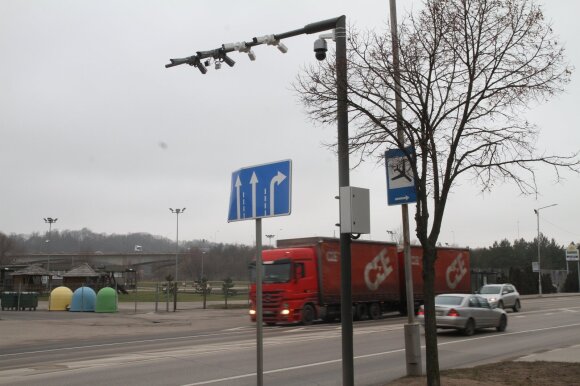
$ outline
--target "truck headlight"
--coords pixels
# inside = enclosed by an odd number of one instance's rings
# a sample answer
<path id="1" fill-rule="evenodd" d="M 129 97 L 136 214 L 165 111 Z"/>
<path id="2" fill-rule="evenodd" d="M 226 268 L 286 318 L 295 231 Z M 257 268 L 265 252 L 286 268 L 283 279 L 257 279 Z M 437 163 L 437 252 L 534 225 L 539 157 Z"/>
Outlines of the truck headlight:
<path id="1" fill-rule="evenodd" d="M 255 315 L 256 314 L 256 310 L 252 309 L 250 309 L 249 312 L 250 315 Z"/>
<path id="2" fill-rule="evenodd" d="M 280 312 L 282 316 L 283 315 L 288 315 L 290 314 L 290 310 L 286 309 L 284 309 Z"/>

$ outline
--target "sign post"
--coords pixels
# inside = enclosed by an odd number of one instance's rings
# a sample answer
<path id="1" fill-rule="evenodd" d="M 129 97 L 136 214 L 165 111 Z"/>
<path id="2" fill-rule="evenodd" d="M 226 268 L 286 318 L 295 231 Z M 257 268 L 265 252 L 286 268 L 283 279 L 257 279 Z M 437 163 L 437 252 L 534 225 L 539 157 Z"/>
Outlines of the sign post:
<path id="1" fill-rule="evenodd" d="M 257 340 L 257 386 L 263 386 L 263 316 L 262 293 L 262 218 L 287 215 L 291 214 L 291 159 L 272 163 L 243 168 L 232 173 L 230 199 L 228 215 L 228 222 L 254 219 L 256 227 L 256 328 Z"/>
<path id="2" fill-rule="evenodd" d="M 570 243 L 566 250 L 566 260 L 567 272 L 568 270 L 568 262 L 571 261 L 576 261 L 578 270 L 577 272 L 578 274 L 579 279 L 580 277 L 580 254 L 578 248 L 574 243 Z M 579 293 L 580 291 L 580 278 L 579 280 Z"/>
<path id="3" fill-rule="evenodd" d="M 408 204 L 417 202 L 414 177 L 409 158 L 414 157 L 414 149 L 410 146 L 403 149 L 392 149 L 385 152 L 385 160 L 387 180 L 388 205 L 401 205 L 402 211 L 403 233 L 403 247 L 405 274 L 405 287 L 407 314 L 407 323 L 404 327 L 407 375 L 418 376 L 422 374 L 422 362 L 420 344 L 420 327 L 414 317 L 415 308 L 414 301 L 411 254 L 410 244 L 409 225 Z M 403 142 L 402 130 L 398 122 L 398 138 Z M 391 13 L 393 18 L 396 14 L 396 9 L 391 1 Z M 391 20 L 393 26 L 397 25 L 396 20 Z M 398 115 L 402 114 L 399 109 Z"/>

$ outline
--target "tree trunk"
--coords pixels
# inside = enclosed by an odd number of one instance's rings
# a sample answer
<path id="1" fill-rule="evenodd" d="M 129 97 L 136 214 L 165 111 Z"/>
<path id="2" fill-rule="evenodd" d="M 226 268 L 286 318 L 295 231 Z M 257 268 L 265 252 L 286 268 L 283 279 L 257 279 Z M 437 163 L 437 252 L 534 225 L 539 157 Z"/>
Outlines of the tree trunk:
<path id="1" fill-rule="evenodd" d="M 440 386 L 440 375 L 438 357 L 437 328 L 436 327 L 434 295 L 435 297 L 434 284 L 435 274 L 434 265 L 436 257 L 436 248 L 429 246 L 423 246 L 423 254 L 424 306 L 425 328 L 426 356 L 426 368 L 427 382 L 428 386 Z"/>

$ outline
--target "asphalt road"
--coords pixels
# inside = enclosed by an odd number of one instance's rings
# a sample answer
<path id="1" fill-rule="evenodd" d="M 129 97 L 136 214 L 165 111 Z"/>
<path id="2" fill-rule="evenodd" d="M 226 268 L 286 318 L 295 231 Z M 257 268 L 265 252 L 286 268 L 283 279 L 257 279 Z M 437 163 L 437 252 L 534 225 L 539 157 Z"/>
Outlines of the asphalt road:
<path id="1" fill-rule="evenodd" d="M 14 345 L 7 349 L 0 348 L 0 384 L 21 385 L 77 385 L 81 384 L 114 385 L 256 385 L 256 339 L 254 325 L 240 319 L 234 323 L 225 324 L 207 319 L 204 328 L 183 332 L 157 332 L 153 334 L 117 337 L 113 339 L 87 339 L 80 341 L 40 342 L 34 345 Z M 522 301 L 523 310 L 519 313 L 509 313 L 509 323 L 506 332 L 498 333 L 493 330 L 481 331 L 469 338 L 452 331 L 441 332 L 438 336 L 441 368 L 470 366 L 506 359 L 512 359 L 538 351 L 580 344 L 580 296 L 572 297 L 528 299 Z M 311 326 L 264 327 L 264 384 L 269 385 L 342 385 L 340 324 L 318 324 Z M 354 329 L 355 377 L 357 385 L 382 385 L 405 374 L 403 324 L 407 319 L 391 317 L 376 321 L 357 322 Z"/>

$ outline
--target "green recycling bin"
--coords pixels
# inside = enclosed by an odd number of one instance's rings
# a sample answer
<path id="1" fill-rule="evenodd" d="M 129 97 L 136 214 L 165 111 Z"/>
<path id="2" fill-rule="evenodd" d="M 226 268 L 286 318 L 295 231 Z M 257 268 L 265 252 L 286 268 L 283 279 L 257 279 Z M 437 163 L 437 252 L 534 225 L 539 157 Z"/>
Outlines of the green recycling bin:
<path id="1" fill-rule="evenodd" d="M 19 305 L 21 310 L 26 310 L 24 309 L 32 310 L 36 310 L 36 309 L 38 305 L 38 293 L 36 292 L 21 292 L 20 294 Z"/>
<path id="2" fill-rule="evenodd" d="M 15 292 L 5 291 L 7 292 L 2 292 L 0 296 L 1 308 L 3 310 L 13 310 L 17 309 L 18 305 L 18 294 L 19 293 Z"/>

